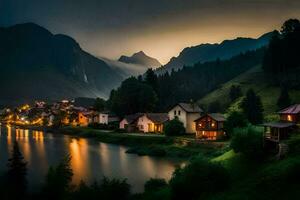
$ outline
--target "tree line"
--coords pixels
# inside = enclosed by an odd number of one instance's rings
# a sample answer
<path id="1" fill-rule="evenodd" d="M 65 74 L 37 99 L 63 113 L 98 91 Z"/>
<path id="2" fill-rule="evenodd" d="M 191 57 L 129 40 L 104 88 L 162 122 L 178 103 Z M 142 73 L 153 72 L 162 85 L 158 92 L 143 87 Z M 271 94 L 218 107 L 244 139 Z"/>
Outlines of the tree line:
<path id="1" fill-rule="evenodd" d="M 293 87 L 298 88 L 300 87 L 300 75 L 299 71 L 300 67 L 300 61 L 299 57 L 300 47 L 300 21 L 297 19 L 290 19 L 283 23 L 280 31 L 274 31 L 273 36 L 268 46 L 264 55 L 263 62 L 263 66 L 264 72 L 268 75 L 269 81 L 273 84 L 289 88 Z"/>
<path id="2" fill-rule="evenodd" d="M 146 73 L 137 77 L 131 77 L 122 82 L 121 86 L 115 90 L 112 89 L 107 105 L 110 109 L 120 116 L 122 116 L 138 112 L 151 112 L 155 111 L 160 112 L 166 112 L 170 107 L 179 102 L 189 102 L 192 100 L 197 100 L 209 92 L 217 88 L 221 84 L 244 72 L 252 67 L 261 63 L 263 55 L 264 48 L 260 49 L 246 52 L 227 60 L 216 59 L 218 60 L 202 63 L 198 63 L 191 67 L 186 66 L 177 71 L 166 72 L 165 74 L 157 75 L 154 70 L 148 69 Z M 238 90 L 235 90 L 232 95 L 232 98 L 236 98 L 240 95 Z"/>

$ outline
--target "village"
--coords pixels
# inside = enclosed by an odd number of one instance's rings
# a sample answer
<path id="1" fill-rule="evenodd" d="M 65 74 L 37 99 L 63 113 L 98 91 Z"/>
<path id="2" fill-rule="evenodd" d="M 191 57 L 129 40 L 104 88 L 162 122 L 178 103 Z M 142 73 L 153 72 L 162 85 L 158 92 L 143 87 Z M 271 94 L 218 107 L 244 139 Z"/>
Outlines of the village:
<path id="1" fill-rule="evenodd" d="M 166 113 L 138 113 L 127 115 L 121 118 L 109 111 L 104 111 L 100 112 L 95 110 L 92 105 L 84 107 L 76 105 L 75 101 L 64 100 L 49 104 L 43 101 L 36 101 L 33 105 L 25 104 L 14 109 L 4 108 L 0 113 L 2 124 L 11 125 L 24 128 L 43 127 L 58 127 L 62 126 L 71 127 L 88 127 L 119 132 L 123 134 L 130 133 L 141 134 L 160 135 L 164 134 L 165 127 L 171 120 L 176 120 L 183 124 L 184 130 L 183 134 L 200 141 L 220 141 L 229 139 L 223 124 L 227 122 L 224 114 L 218 113 L 206 113 L 197 105 L 193 103 L 179 103 L 175 105 Z M 263 138 L 266 144 L 273 144 L 277 145 L 283 140 L 288 139 L 291 135 L 299 130 L 300 118 L 300 104 L 294 104 L 277 112 L 279 121 L 268 122 L 258 125 L 264 128 Z"/>

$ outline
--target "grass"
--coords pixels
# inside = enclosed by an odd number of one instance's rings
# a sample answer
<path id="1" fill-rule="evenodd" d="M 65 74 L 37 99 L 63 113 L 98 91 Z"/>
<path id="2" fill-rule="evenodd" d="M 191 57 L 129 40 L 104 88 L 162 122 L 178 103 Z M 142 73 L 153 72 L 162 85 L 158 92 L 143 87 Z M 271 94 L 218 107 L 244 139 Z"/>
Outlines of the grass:
<path id="1" fill-rule="evenodd" d="M 266 79 L 260 65 L 255 67 L 240 75 L 228 82 L 220 86 L 219 88 L 203 97 L 203 98 L 199 100 L 199 103 L 207 107 L 210 103 L 215 101 L 219 101 L 223 108 L 228 108 L 227 111 L 228 112 L 232 110 L 239 110 L 238 106 L 241 99 L 240 99 L 235 102 L 230 102 L 229 95 L 230 87 L 237 84 L 241 86 L 244 95 L 247 90 L 251 88 L 255 90 L 260 97 L 261 97 L 264 108 L 264 113 L 266 117 L 266 121 L 269 121 L 277 119 L 277 115 L 275 113 L 278 109 L 276 105 L 280 92 L 280 88 L 272 86 L 267 83 Z M 300 103 L 300 90 L 290 90 L 289 93 L 293 103 Z"/>
<path id="2" fill-rule="evenodd" d="M 212 161 L 219 162 L 228 160 L 238 155 L 232 150 L 231 150 L 229 151 L 228 151 L 221 155 L 212 159 Z"/>
<path id="3" fill-rule="evenodd" d="M 300 193 L 299 189 L 300 185 L 299 181 L 300 175 L 299 169 L 300 165 L 300 155 L 299 157 L 300 149 L 300 139 L 299 135 L 294 136 L 288 142 L 290 145 L 292 151 L 282 160 L 277 160 L 270 156 L 260 161 L 254 161 L 247 159 L 241 154 L 236 154 L 231 150 L 218 157 L 212 159 L 212 161 L 221 163 L 226 168 L 230 174 L 230 185 L 229 189 L 211 196 L 207 199 L 220 199 L 224 200 L 239 199 L 274 199 L 272 200 L 281 199 L 295 199 L 299 198 Z"/>

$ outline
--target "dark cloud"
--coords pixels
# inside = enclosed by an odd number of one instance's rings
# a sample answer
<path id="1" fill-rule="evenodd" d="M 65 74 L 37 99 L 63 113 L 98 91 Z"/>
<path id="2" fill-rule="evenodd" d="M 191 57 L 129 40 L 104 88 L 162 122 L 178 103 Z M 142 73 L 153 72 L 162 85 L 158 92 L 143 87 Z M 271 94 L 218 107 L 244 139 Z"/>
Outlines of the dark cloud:
<path id="1" fill-rule="evenodd" d="M 184 47 L 188 45 L 194 45 L 201 42 L 217 42 L 228 37 L 245 36 L 257 36 L 265 31 L 269 31 L 277 27 L 286 19 L 290 17 L 300 17 L 300 0 L 84 0 L 51 0 L 47 1 L 43 0 L 0 0 L 0 26 L 7 26 L 18 23 L 29 22 L 35 22 L 49 29 L 55 33 L 65 33 L 75 37 L 85 49 L 99 56 L 116 57 L 121 54 L 126 53 L 128 54 L 140 50 L 144 50 L 152 55 L 157 57 L 165 62 L 173 55 L 175 55 Z"/>

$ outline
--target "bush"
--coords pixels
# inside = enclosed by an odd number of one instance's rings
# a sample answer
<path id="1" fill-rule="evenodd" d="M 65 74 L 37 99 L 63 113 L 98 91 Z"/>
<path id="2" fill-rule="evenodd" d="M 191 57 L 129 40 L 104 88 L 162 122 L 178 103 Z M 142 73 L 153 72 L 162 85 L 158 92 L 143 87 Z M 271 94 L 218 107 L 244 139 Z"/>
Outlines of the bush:
<path id="1" fill-rule="evenodd" d="M 234 111 L 230 113 L 227 119 L 224 124 L 224 129 L 226 132 L 227 136 L 231 138 L 233 135 L 233 131 L 235 128 L 239 128 L 246 127 L 248 123 L 248 122 L 244 114 L 236 111 Z"/>
<path id="2" fill-rule="evenodd" d="M 158 190 L 163 188 L 167 186 L 167 181 L 166 183 L 165 179 L 154 179 L 152 178 L 146 182 L 144 186 L 145 192 L 157 191 Z"/>
<path id="3" fill-rule="evenodd" d="M 263 153 L 263 139 L 262 132 L 258 130 L 251 126 L 249 126 L 245 128 L 238 128 L 234 130 L 234 135 L 231 141 L 231 146 L 233 150 L 237 153 L 239 153 L 239 152 L 243 154 L 247 157 L 251 159 L 259 159 L 262 157 Z"/>
<path id="4" fill-rule="evenodd" d="M 225 168 L 219 164 L 210 162 L 201 158 L 197 158 L 185 167 L 181 169 L 177 169 L 174 173 L 172 179 L 170 180 L 171 194 L 172 199 L 177 200 L 187 199 L 191 200 L 198 199 L 207 195 L 221 191 L 227 187 L 229 183 L 229 175 Z"/>
<path id="5" fill-rule="evenodd" d="M 94 182 L 91 186 L 86 185 L 84 182 L 81 182 L 79 186 L 70 194 L 71 198 L 67 198 L 65 199 L 76 200 L 80 200 L 84 199 L 95 200 L 102 199 L 109 200 L 122 199 L 126 200 L 130 198 L 131 195 L 130 190 L 130 186 L 127 182 L 126 180 L 110 179 L 109 179 L 105 177 L 101 180 L 100 185 L 98 182 Z"/>
<path id="6" fill-rule="evenodd" d="M 179 121 L 179 119 L 177 118 L 173 118 L 175 119 L 171 120 L 165 124 L 164 129 L 164 131 L 165 135 L 170 136 L 183 135 L 185 133 L 185 129 L 183 123 Z"/>

